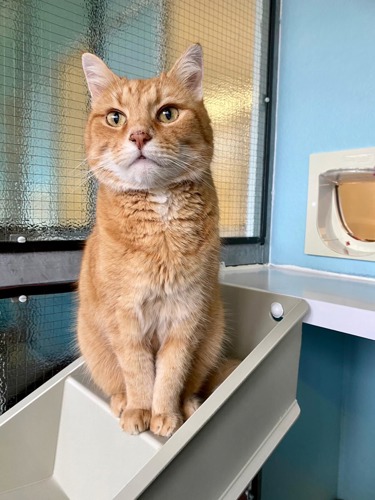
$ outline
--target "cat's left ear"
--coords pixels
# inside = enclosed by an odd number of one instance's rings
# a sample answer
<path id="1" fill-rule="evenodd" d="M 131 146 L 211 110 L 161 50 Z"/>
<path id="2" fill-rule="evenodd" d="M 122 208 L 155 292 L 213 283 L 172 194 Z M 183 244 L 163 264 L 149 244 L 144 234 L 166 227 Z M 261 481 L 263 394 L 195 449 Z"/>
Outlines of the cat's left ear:
<path id="1" fill-rule="evenodd" d="M 82 56 L 82 64 L 86 79 L 89 90 L 91 94 L 93 100 L 95 100 L 103 91 L 106 88 L 119 78 L 106 66 L 106 65 L 100 58 L 90 53 L 84 53 Z"/>
<path id="2" fill-rule="evenodd" d="M 203 75 L 203 52 L 200 44 L 194 44 L 188 48 L 186 52 L 180 57 L 168 73 L 169 76 L 174 76 L 179 80 L 194 94 L 196 98 L 201 99 L 203 98 L 203 89 L 202 85 Z"/>

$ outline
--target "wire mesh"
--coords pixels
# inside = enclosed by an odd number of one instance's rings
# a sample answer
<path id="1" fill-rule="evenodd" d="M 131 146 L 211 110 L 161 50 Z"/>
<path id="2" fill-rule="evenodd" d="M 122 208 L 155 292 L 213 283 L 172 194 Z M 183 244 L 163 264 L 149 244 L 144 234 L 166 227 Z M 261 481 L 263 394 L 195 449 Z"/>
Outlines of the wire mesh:
<path id="1" fill-rule="evenodd" d="M 205 101 L 212 119 L 215 137 L 214 177 L 220 199 L 222 236 L 255 236 L 259 234 L 262 190 L 265 107 L 263 100 L 266 87 L 269 0 L 218 0 L 213 4 L 203 0 L 68 0 L 62 3 L 55 0 L 0 0 L 0 54 L 2 61 L 0 72 L 0 105 L 1 109 L 0 130 L 4 139 L 0 149 L 0 240 L 15 240 L 22 234 L 29 240 L 85 239 L 92 226 L 95 212 L 95 182 L 88 179 L 83 146 L 84 129 L 88 108 L 88 97 L 80 60 L 82 51 L 91 51 L 103 58 L 114 71 L 132 78 L 147 78 L 170 66 L 189 44 L 199 41 L 203 46 L 205 54 Z"/>
<path id="2" fill-rule="evenodd" d="M 6 298 L 0 299 L 0 415 L 30 393 L 71 362 L 77 357 L 74 332 L 75 300 L 73 292 L 19 296 L 13 298 Z"/>

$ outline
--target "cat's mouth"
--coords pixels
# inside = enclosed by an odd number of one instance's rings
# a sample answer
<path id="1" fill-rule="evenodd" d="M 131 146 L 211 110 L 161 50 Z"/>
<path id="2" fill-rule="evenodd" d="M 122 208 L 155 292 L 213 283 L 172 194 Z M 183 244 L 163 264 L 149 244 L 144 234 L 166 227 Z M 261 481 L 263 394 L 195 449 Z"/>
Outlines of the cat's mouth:
<path id="1" fill-rule="evenodd" d="M 131 164 L 130 166 L 135 166 L 138 170 L 140 167 L 149 169 L 150 167 L 154 167 L 156 166 L 155 162 L 143 154 L 141 152 Z"/>
<path id="2" fill-rule="evenodd" d="M 145 154 L 140 153 L 138 157 L 133 161 L 133 165 L 136 164 L 144 166 L 148 165 L 146 166 L 156 165 L 156 162 L 152 159 L 150 157 L 143 155 Z"/>

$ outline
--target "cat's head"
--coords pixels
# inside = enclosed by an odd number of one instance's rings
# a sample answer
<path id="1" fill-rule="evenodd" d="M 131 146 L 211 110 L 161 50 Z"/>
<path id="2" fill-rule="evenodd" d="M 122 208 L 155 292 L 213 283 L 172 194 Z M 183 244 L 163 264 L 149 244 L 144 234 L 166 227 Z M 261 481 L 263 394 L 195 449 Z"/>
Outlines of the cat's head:
<path id="1" fill-rule="evenodd" d="M 86 131 L 86 148 L 89 165 L 99 181 L 116 190 L 124 191 L 135 190 L 163 189 L 173 184 L 187 180 L 198 180 L 209 170 L 213 149 L 212 131 L 209 118 L 203 103 L 202 86 L 203 64 L 201 45 L 197 44 L 190 47 L 178 60 L 169 72 L 163 73 L 158 77 L 146 80 L 131 80 L 115 75 L 97 56 L 85 53 L 82 58 L 84 71 L 91 96 L 92 110 L 88 120 Z"/>

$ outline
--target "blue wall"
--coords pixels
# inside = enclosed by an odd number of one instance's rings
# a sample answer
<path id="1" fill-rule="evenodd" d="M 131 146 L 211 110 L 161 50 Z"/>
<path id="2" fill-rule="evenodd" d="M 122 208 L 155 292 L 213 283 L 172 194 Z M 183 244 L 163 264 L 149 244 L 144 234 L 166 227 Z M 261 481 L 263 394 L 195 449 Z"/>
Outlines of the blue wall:
<path id="1" fill-rule="evenodd" d="M 338 497 L 344 499 L 373 500 L 375 496 L 375 341 L 344 336 L 347 342 L 346 347 L 343 380 L 343 401 L 341 425 L 341 443 L 338 488 Z"/>
<path id="2" fill-rule="evenodd" d="M 342 402 L 342 383 L 344 364 L 343 355 L 345 335 L 304 324 L 303 331 L 297 398 L 302 411 L 300 417 L 263 468 L 262 487 L 262 500 L 330 500 L 336 497 L 339 466 L 340 434 L 340 425 Z"/>
<path id="3" fill-rule="evenodd" d="M 305 255 L 304 248 L 309 155 L 315 153 L 375 146 L 375 0 L 283 0 L 281 28 L 279 89 L 274 198 L 272 217 L 271 260 L 272 264 L 285 264 L 335 272 L 375 277 L 375 262 L 369 262 Z M 299 420 L 264 467 L 262 499 L 267 500 L 331 500 L 335 498 L 362 500 L 373 500 L 375 496 L 375 342 L 331 331 L 304 325 L 298 392 L 298 398 L 302 412 Z"/>
<path id="4" fill-rule="evenodd" d="M 282 8 L 277 136 L 271 247 L 271 262 L 275 264 L 287 264 L 342 273 L 375 276 L 375 263 L 305 255 L 304 247 L 309 157 L 311 153 L 375 146 L 375 1 L 369 0 L 284 0 Z"/>
<path id="5" fill-rule="evenodd" d="M 375 500 L 375 476 L 374 472 L 375 456 L 375 393 L 374 389 L 375 373 L 375 342 L 368 340 L 304 324 L 297 398 L 301 408 L 301 416 L 263 468 L 262 489 L 262 500 L 331 500 L 337 498 L 348 500 Z"/>

